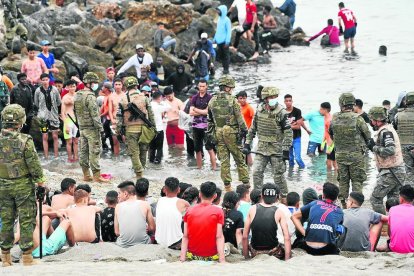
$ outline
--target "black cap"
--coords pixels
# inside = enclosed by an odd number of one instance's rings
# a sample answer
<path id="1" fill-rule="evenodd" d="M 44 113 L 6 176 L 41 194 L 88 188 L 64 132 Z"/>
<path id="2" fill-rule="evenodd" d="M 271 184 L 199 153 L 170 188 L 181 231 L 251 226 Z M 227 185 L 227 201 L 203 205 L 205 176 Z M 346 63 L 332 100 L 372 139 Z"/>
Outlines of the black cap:
<path id="1" fill-rule="evenodd" d="M 193 96 L 197 94 L 198 92 L 198 90 L 194 88 L 190 88 L 187 93 L 186 95 L 189 96 Z"/>

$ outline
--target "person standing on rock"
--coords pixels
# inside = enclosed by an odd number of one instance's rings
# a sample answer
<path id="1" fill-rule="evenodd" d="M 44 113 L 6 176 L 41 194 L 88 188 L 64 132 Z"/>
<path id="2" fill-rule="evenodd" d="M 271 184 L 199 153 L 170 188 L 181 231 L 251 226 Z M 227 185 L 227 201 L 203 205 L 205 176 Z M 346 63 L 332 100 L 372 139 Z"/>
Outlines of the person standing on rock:
<path id="1" fill-rule="evenodd" d="M 229 74 L 230 54 L 229 50 L 229 46 L 231 42 L 231 22 L 227 15 L 227 8 L 225 5 L 221 5 L 216 9 L 218 13 L 219 17 L 217 24 L 216 32 L 214 38 L 215 43 L 217 43 L 218 52 L 218 56 L 222 63 L 223 67 L 223 74 Z"/>
<path id="2" fill-rule="evenodd" d="M 230 13 L 234 10 L 235 6 L 237 10 L 237 17 L 239 24 L 239 29 L 242 30 L 243 30 L 243 25 L 245 21 L 246 17 L 246 0 L 234 0 L 229 9 L 228 13 Z"/>
<path id="3" fill-rule="evenodd" d="M 239 180 L 245 184 L 249 184 L 249 175 L 247 166 L 245 162 L 245 157 L 238 146 L 241 144 L 247 133 L 247 127 L 242 115 L 239 104 L 232 94 L 235 84 L 234 78 L 229 75 L 223 75 L 219 81 L 219 85 L 220 91 L 212 97 L 208 105 L 208 133 L 216 139 L 218 158 L 221 163 L 221 177 L 224 183 L 226 192 L 232 191 L 231 182 L 232 180 L 230 170 L 230 154 L 233 156 L 238 170 Z"/>
<path id="4" fill-rule="evenodd" d="M 280 186 L 283 198 L 287 195 L 288 189 L 284 174 L 286 170 L 285 160 L 289 160 L 289 150 L 292 144 L 293 135 L 287 111 L 278 103 L 277 98 L 279 94 L 279 90 L 275 87 L 264 87 L 261 93 L 263 101 L 259 106 L 255 115 L 252 126 L 249 131 L 245 142 L 243 151 L 246 155 L 251 151 L 251 144 L 257 133 L 258 137 L 258 144 L 255 159 L 253 163 L 253 183 L 255 189 L 261 189 L 263 184 L 264 172 L 268 163 L 271 164 L 274 183 Z"/>
<path id="5" fill-rule="evenodd" d="M 30 129 L 34 111 L 34 106 L 33 102 L 32 89 L 27 80 L 27 75 L 24 73 L 18 73 L 17 76 L 18 84 L 13 87 L 10 94 L 10 104 L 18 104 L 25 109 L 26 117 L 26 122 L 23 127 L 21 131 L 22 133 L 29 134 Z"/>
<path id="6" fill-rule="evenodd" d="M 397 133 L 391 125 L 387 123 L 387 111 L 382 107 L 372 107 L 369 111 L 369 116 L 374 129 L 377 131 L 374 137 L 368 144 L 368 148 L 374 153 L 377 166 L 379 173 L 377 177 L 377 183 L 371 196 L 370 200 L 374 211 L 386 215 L 383 200 L 386 196 L 388 199 L 393 197 L 398 198 L 399 192 L 405 177 L 405 169 L 400 140 Z"/>
<path id="7" fill-rule="evenodd" d="M 290 29 L 291 30 L 292 30 L 295 22 L 296 4 L 294 1 L 295 0 L 285 0 L 285 1 L 278 9 L 287 16 L 289 17 Z"/>
<path id="8" fill-rule="evenodd" d="M 139 143 L 140 137 L 142 133 L 142 126 L 146 124 L 140 116 L 130 109 L 130 105 L 133 104 L 144 114 L 154 127 L 156 125 L 151 105 L 149 99 L 137 89 L 138 83 L 137 79 L 134 77 L 127 77 L 124 82 L 124 86 L 127 90 L 125 95 L 122 98 L 119 104 L 117 126 L 117 134 L 123 132 L 122 129 L 125 129 L 124 135 L 126 139 L 127 151 L 131 159 L 133 169 L 138 179 L 142 178 L 147 156 L 148 148 L 148 144 Z"/>
<path id="9" fill-rule="evenodd" d="M 263 53 L 266 54 L 268 51 L 270 47 L 268 46 L 271 44 L 270 39 L 271 35 L 272 37 L 271 31 L 277 28 L 277 23 L 275 19 L 271 13 L 271 7 L 266 5 L 263 9 L 263 21 L 262 23 L 263 31 L 260 36 L 260 39 L 261 45 L 263 49 Z"/>
<path id="10" fill-rule="evenodd" d="M 31 85 L 36 86 L 41 83 L 40 82 L 40 77 L 42 73 L 46 73 L 48 74 L 49 72 L 45 63 L 42 59 L 36 56 L 36 51 L 34 46 L 30 45 L 29 45 L 27 49 L 28 49 L 28 59 L 24 60 L 21 67 L 21 72 L 26 74 L 27 78 Z"/>
<path id="11" fill-rule="evenodd" d="M 140 44 L 136 44 L 136 54 L 129 58 L 127 62 L 120 68 L 117 74 L 118 75 L 126 71 L 130 68 L 134 66 L 136 70 L 138 80 L 139 79 L 141 78 L 141 68 L 144 67 L 146 68 L 150 66 L 153 62 L 153 58 L 150 54 L 145 52 L 144 46 Z"/>
<path id="12" fill-rule="evenodd" d="M 82 169 L 84 178 L 82 179 L 85 181 L 108 182 L 109 180 L 102 178 L 99 161 L 102 148 L 101 134 L 104 130 L 101 122 L 99 112 L 95 95 L 95 91 L 97 91 L 100 81 L 98 76 L 92 72 L 87 72 L 84 76 L 83 81 L 85 85 L 84 89 L 77 92 L 74 98 L 74 110 L 80 131 L 80 150 L 79 154 L 80 160 L 80 165 Z M 93 175 L 93 178 L 90 173 L 91 168 Z"/>
<path id="13" fill-rule="evenodd" d="M 26 120 L 25 110 L 19 104 L 10 104 L 1 113 L 3 128 L 0 134 L 0 143 L 1 147 L 0 156 L 0 216 L 2 220 L 2 229 L 0 233 L 0 240 L 2 267 L 12 266 L 12 263 L 10 251 L 13 246 L 14 232 L 13 230 L 15 221 L 18 218 L 20 225 L 20 240 L 19 245 L 23 253 L 23 265 L 32 265 L 37 263 L 33 261 L 31 253 L 33 249 L 33 233 L 36 221 L 35 186 L 43 186 L 45 181 L 42 168 L 31 136 L 19 132 Z"/>
<path id="14" fill-rule="evenodd" d="M 405 103 L 406 107 L 399 110 L 395 117 L 394 126 L 400 138 L 401 145 L 403 150 L 403 157 L 406 168 L 406 175 L 405 184 L 408 184 L 414 186 L 414 91 L 406 94 L 405 99 Z"/>
<path id="15" fill-rule="evenodd" d="M 350 183 L 352 180 L 352 191 L 362 192 L 363 183 L 367 178 L 364 159 L 366 143 L 371 139 L 371 134 L 363 118 L 352 111 L 355 103 L 355 98 L 352 93 L 342 93 L 339 98 L 340 112 L 334 114 L 330 126 L 329 133 L 335 144 L 335 156 L 338 167 L 339 198 L 344 209 L 346 208 L 346 200 L 349 193 Z"/>
<path id="16" fill-rule="evenodd" d="M 349 43 L 350 41 L 351 50 L 351 54 L 356 54 L 355 49 L 354 38 L 356 34 L 357 20 L 353 12 L 345 7 L 344 3 L 340 2 L 338 6 L 339 6 L 340 11 L 338 13 L 338 22 L 341 35 L 343 32 L 344 36 L 345 44 L 345 48 L 344 53 L 347 54 L 349 53 Z M 344 27 L 345 31 L 343 31 L 342 22 L 343 22 Z"/>
<path id="17" fill-rule="evenodd" d="M 154 47 L 157 54 L 158 55 L 160 51 L 164 51 L 171 47 L 170 52 L 173 56 L 175 53 L 176 39 L 172 37 L 176 35 L 171 31 L 167 31 L 169 30 L 165 29 L 165 24 L 162 22 L 158 22 L 157 25 L 157 30 L 155 31 L 154 38 Z"/>
<path id="18" fill-rule="evenodd" d="M 52 44 L 47 40 L 43 40 L 42 42 L 41 40 L 42 52 L 37 56 L 40 58 L 45 62 L 47 69 L 48 67 L 49 74 L 50 84 L 53 85 L 55 80 L 53 73 L 59 73 L 59 69 L 55 67 L 55 61 L 53 53 L 49 53 L 49 46 Z"/>

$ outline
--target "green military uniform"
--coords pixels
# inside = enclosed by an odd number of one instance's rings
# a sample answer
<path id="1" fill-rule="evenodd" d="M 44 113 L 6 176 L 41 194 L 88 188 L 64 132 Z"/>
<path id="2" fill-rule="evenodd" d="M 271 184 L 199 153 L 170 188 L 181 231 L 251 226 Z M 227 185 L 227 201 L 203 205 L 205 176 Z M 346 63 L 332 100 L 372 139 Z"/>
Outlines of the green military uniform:
<path id="1" fill-rule="evenodd" d="M 414 186 L 414 92 L 409 92 L 406 96 L 406 103 L 407 107 L 399 110 L 395 118 L 395 127 L 399 136 L 402 148 L 403 153 L 403 157 L 406 169 L 406 173 L 405 184 L 410 184 L 408 185 Z"/>
<path id="2" fill-rule="evenodd" d="M 384 123 L 378 130 L 375 135 L 373 143 L 368 145 L 375 155 L 376 162 L 379 173 L 377 177 L 377 182 L 370 199 L 374 211 L 386 215 L 383 202 L 384 197 L 390 198 L 393 197 L 398 198 L 400 189 L 405 177 L 405 170 L 400 141 L 398 135 L 392 126 L 386 122 L 387 118 L 387 111 L 382 107 L 374 107 L 370 109 L 369 114 L 371 120 L 380 121 Z"/>
<path id="3" fill-rule="evenodd" d="M 338 166 L 338 179 L 340 192 L 338 197 L 344 206 L 346 206 L 345 201 L 348 196 L 350 185 L 350 181 L 352 181 L 352 190 L 355 191 L 362 192 L 363 182 L 367 179 L 365 167 L 364 157 L 366 145 L 365 144 L 371 137 L 370 132 L 363 118 L 357 114 L 353 112 L 353 107 L 355 100 L 354 96 L 350 93 L 343 93 L 338 100 L 341 107 L 341 112 L 334 114 L 332 120 L 330 127 L 330 134 L 335 144 L 336 151 L 335 155 Z"/>
<path id="4" fill-rule="evenodd" d="M 148 149 L 148 144 L 141 143 L 139 142 L 142 131 L 142 126 L 145 124 L 143 120 L 134 116 L 128 108 L 128 104 L 131 103 L 135 104 L 147 117 L 152 124 L 155 125 L 155 120 L 151 105 L 148 98 L 136 88 L 138 84 L 136 77 L 129 77 L 125 80 L 124 84 L 128 91 L 127 92 L 120 101 L 117 115 L 118 119 L 117 128 L 119 134 L 124 127 L 126 140 L 127 152 L 131 159 L 133 169 L 138 179 L 142 177 L 144 168 L 146 164 L 146 160 Z"/>
<path id="5" fill-rule="evenodd" d="M 238 170 L 239 181 L 247 184 L 249 180 L 248 168 L 245 162 L 245 157 L 242 152 L 237 141 L 238 139 L 238 135 L 244 136 L 243 134 L 247 133 L 247 128 L 241 113 L 240 107 L 235 98 L 230 94 L 235 85 L 234 79 L 230 75 L 225 75 L 219 79 L 220 92 L 213 96 L 208 105 L 208 125 L 209 135 L 212 131 L 216 141 L 218 158 L 221 163 L 221 178 L 225 186 L 229 190 L 232 181 L 230 169 L 230 154 L 233 156 Z M 228 87 L 229 91 L 222 91 Z"/>
<path id="6" fill-rule="evenodd" d="M 283 194 L 288 194 L 288 188 L 284 174 L 286 170 L 286 166 L 284 158 L 288 157 L 289 149 L 292 143 L 293 135 L 288 118 L 287 112 L 281 105 L 277 104 L 271 108 L 265 99 L 271 96 L 278 96 L 279 92 L 277 88 L 273 87 L 265 87 L 262 91 L 262 97 L 265 101 L 259 106 L 254 117 L 252 124 L 246 139 L 246 144 L 251 144 L 256 134 L 258 137 L 258 144 L 253 165 L 253 183 L 255 188 L 261 189 L 263 182 L 265 168 L 270 162 L 275 184 L 279 185 Z"/>
<path id="7" fill-rule="evenodd" d="M 13 228 L 15 220 L 18 216 L 20 225 L 20 236 L 19 246 L 25 254 L 30 253 L 33 246 L 33 233 L 36 221 L 35 183 L 44 183 L 43 171 L 31 136 L 18 132 L 26 120 L 25 111 L 20 105 L 13 104 L 6 107 L 2 113 L 2 119 L 4 128 L 1 132 L 0 137 L 0 216 L 3 225 L 0 234 L 0 245 L 2 252 L 2 256 L 3 266 L 11 265 L 9 250 L 13 247 L 14 237 L 14 233 Z"/>
<path id="8" fill-rule="evenodd" d="M 80 132 L 80 150 L 79 154 L 80 159 L 79 162 L 84 174 L 84 181 L 92 181 L 89 170 L 91 169 L 93 174 L 97 180 L 100 176 L 100 170 L 101 170 L 99 162 L 102 148 L 102 142 L 100 133 L 103 132 L 103 127 L 101 121 L 95 94 L 92 90 L 86 88 L 77 92 L 74 98 L 74 108 Z M 98 83 L 99 80 L 96 74 L 88 72 L 84 77 L 84 83 Z"/>

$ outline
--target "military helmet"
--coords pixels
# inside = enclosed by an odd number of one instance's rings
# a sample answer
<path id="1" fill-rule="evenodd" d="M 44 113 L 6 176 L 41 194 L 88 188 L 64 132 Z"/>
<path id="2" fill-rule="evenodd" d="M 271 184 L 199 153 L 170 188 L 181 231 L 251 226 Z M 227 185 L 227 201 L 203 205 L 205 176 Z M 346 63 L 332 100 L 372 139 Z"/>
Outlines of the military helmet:
<path id="1" fill-rule="evenodd" d="M 387 119 L 387 112 L 385 108 L 381 106 L 375 106 L 377 107 L 372 107 L 369 111 L 368 116 L 369 114 L 370 119 L 378 121 L 382 121 Z"/>
<path id="2" fill-rule="evenodd" d="M 274 96 L 278 96 L 279 94 L 279 89 L 275 87 L 264 87 L 261 92 L 261 96 L 262 100 L 263 100 L 269 97 Z"/>
<path id="3" fill-rule="evenodd" d="M 83 82 L 87 84 L 90 83 L 99 83 L 99 79 L 98 75 L 92 72 L 86 72 L 84 76 L 83 77 Z"/>
<path id="4" fill-rule="evenodd" d="M 406 94 L 406 105 L 414 105 L 414 91 L 412 92 L 410 92 Z"/>
<path id="5" fill-rule="evenodd" d="M 126 88 L 135 87 L 138 85 L 138 81 L 136 77 L 132 76 L 127 77 L 124 81 L 124 85 Z"/>
<path id="6" fill-rule="evenodd" d="M 3 125 L 22 125 L 26 122 L 26 118 L 25 109 L 21 106 L 17 104 L 12 104 L 7 106 L 6 106 L 1 113 L 1 117 Z"/>
<path id="7" fill-rule="evenodd" d="M 355 98 L 353 94 L 351 93 L 342 93 L 339 98 L 339 104 L 341 107 L 350 105 L 354 105 L 355 103 Z"/>
<path id="8" fill-rule="evenodd" d="M 234 78 L 230 75 L 226 74 L 228 75 L 223 75 L 219 80 L 219 86 L 225 86 L 233 88 L 235 87 L 235 82 Z"/>

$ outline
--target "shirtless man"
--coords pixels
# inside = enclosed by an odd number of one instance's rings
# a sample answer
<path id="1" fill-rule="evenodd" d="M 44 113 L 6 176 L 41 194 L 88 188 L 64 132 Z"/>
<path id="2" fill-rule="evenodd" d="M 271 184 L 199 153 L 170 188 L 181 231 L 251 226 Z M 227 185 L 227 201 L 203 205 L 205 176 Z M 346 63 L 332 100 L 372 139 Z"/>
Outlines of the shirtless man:
<path id="1" fill-rule="evenodd" d="M 73 229 L 75 242 L 87 242 L 94 243 L 99 242 L 99 238 L 95 229 L 95 223 L 96 213 L 101 212 L 101 208 L 94 206 L 88 206 L 89 196 L 85 190 L 80 189 L 74 192 L 75 207 L 64 210 L 66 217 L 70 219 Z"/>
<path id="2" fill-rule="evenodd" d="M 116 129 L 117 119 L 116 115 L 118 110 L 120 101 L 126 92 L 122 91 L 123 86 L 122 84 L 122 80 L 118 78 L 114 80 L 114 93 L 109 94 L 109 116 L 112 126 L 113 129 Z M 116 135 L 112 136 L 113 141 L 114 155 L 118 157 L 120 150 L 120 145 L 118 139 Z"/>
<path id="3" fill-rule="evenodd" d="M 76 187 L 76 181 L 70 178 L 66 178 L 62 180 L 61 185 L 61 189 L 62 193 L 57 195 L 52 196 L 52 201 L 51 206 L 54 210 L 65 209 L 75 204 L 74 197 L 73 197 Z"/>
<path id="4" fill-rule="evenodd" d="M 272 37 L 271 31 L 272 29 L 276 29 L 277 28 L 277 24 L 275 19 L 274 19 L 273 15 L 270 14 L 271 10 L 271 6 L 265 6 L 263 9 L 263 20 L 262 24 L 263 30 L 262 34 L 260 36 L 260 40 L 263 50 L 264 53 L 267 53 L 269 49 L 270 39 L 271 35 Z"/>
<path id="5" fill-rule="evenodd" d="M 66 82 L 65 88 L 69 91 L 62 99 L 61 114 L 61 118 L 64 123 L 64 138 L 66 141 L 66 146 L 68 157 L 68 162 L 71 163 L 79 161 L 78 148 L 78 129 L 76 125 L 75 126 L 76 118 L 74 112 L 74 98 L 76 91 L 76 87 L 77 83 L 73 79 Z M 73 153 L 72 150 L 72 145 L 73 147 Z"/>

